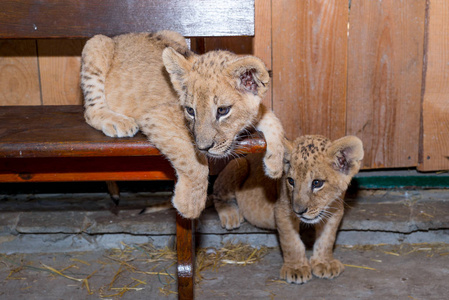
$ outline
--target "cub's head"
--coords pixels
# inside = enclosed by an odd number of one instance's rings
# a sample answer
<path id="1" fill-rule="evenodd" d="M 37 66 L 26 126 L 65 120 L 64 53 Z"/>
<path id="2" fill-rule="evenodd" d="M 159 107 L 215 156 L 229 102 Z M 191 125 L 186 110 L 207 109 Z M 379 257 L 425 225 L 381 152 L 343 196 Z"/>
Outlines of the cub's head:
<path id="1" fill-rule="evenodd" d="M 343 196 L 352 178 L 360 170 L 360 162 L 363 158 L 364 154 L 363 147 L 361 140 L 354 136 L 347 136 L 332 142 L 323 136 L 303 136 L 297 139 L 292 143 L 287 142 L 285 162 L 285 173 L 283 180 L 285 181 L 287 192 L 290 198 L 293 211 L 303 222 L 313 224 L 325 219 L 340 205 L 342 200 L 340 197 Z"/>
<path id="2" fill-rule="evenodd" d="M 171 48 L 166 48 L 163 52 L 163 62 L 169 74 L 172 83 L 179 96 L 180 102 L 184 109 L 187 122 L 192 133 L 197 149 L 212 157 L 224 157 L 231 153 L 236 140 L 245 129 L 249 129 L 255 124 L 259 114 L 260 102 L 268 89 L 269 75 L 264 63 L 258 58 L 251 56 L 240 57 L 227 51 L 214 51 L 201 55 L 194 55 L 186 58 Z"/>

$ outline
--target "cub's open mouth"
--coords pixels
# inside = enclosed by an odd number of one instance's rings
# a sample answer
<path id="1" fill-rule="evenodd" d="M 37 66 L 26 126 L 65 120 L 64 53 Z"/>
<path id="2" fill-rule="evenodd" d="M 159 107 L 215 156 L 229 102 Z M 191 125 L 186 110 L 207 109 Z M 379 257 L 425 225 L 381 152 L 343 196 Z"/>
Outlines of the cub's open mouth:
<path id="1" fill-rule="evenodd" d="M 315 224 L 321 221 L 322 219 L 322 212 L 320 212 L 316 217 L 310 218 L 307 217 L 303 215 L 298 215 L 298 216 L 302 222 L 309 224 Z"/>
<path id="2" fill-rule="evenodd" d="M 215 158 L 224 158 L 230 155 L 233 151 L 233 143 L 223 150 L 219 149 L 217 152 L 217 149 L 210 149 L 209 151 L 205 152 L 204 152 L 208 157 Z"/>

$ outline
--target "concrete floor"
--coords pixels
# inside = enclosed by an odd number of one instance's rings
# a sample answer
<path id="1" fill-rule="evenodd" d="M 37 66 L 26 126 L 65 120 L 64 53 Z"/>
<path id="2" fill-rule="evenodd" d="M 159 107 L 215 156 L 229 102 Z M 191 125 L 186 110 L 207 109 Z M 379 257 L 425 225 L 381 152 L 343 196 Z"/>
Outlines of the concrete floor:
<path id="1" fill-rule="evenodd" d="M 160 248 L 173 243 L 175 213 L 173 209 L 147 215 L 137 215 L 141 208 L 157 201 L 166 201 L 171 195 L 164 193 L 143 193 L 139 194 L 124 194 L 119 208 L 114 208 L 106 194 L 54 194 L 0 195 L 0 299 L 177 299 L 173 252 L 165 252 L 166 261 L 157 260 L 156 250 L 148 250 L 151 245 Z M 231 233 L 220 228 L 217 215 L 212 208 L 207 209 L 197 223 L 199 246 L 220 249 L 225 241 L 243 242 L 254 247 L 272 247 L 259 261 L 247 266 L 225 265 L 215 270 L 209 268 L 200 272 L 195 290 L 196 299 L 435 299 L 445 299 L 449 293 L 447 278 L 449 268 L 449 190 L 391 190 L 387 191 L 361 191 L 348 195 L 346 211 L 337 241 L 335 256 L 347 265 L 343 274 L 334 280 L 314 279 L 303 285 L 288 284 L 279 279 L 279 269 L 283 263 L 275 232 L 258 229 L 246 223 Z"/>
<path id="2" fill-rule="evenodd" d="M 272 249 L 258 262 L 246 266 L 226 265 L 214 270 L 210 269 L 200 272 L 202 279 L 195 287 L 195 299 L 405 299 L 445 299 L 449 293 L 447 278 L 449 274 L 449 244 L 431 244 L 409 245 L 399 245 L 337 247 L 335 254 L 346 266 L 345 270 L 337 279 L 329 280 L 315 278 L 302 285 L 289 284 L 279 279 L 278 275 L 282 260 L 279 249 Z M 138 249 L 130 250 L 124 252 L 106 250 L 96 251 L 46 254 L 41 253 L 6 255 L 0 256 L 0 299 L 34 299 L 38 300 L 69 299 L 177 299 L 176 290 L 176 282 L 165 273 L 175 274 L 174 261 L 158 262 L 149 262 L 149 258 Z M 61 271 L 64 276 L 50 272 L 50 268 Z M 155 274 L 144 274 L 139 272 L 152 270 Z M 84 281 L 87 277 L 90 294 Z"/>

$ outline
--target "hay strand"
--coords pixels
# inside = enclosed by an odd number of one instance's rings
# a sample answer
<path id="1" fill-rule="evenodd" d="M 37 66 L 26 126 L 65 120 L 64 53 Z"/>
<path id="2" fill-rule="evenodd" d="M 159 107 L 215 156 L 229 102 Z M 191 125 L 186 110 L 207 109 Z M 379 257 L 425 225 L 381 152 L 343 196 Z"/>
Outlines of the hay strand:
<path id="1" fill-rule="evenodd" d="M 348 264 L 344 264 L 344 266 L 354 268 L 356 268 L 368 270 L 377 271 L 377 269 L 369 267 L 354 265 Z"/>

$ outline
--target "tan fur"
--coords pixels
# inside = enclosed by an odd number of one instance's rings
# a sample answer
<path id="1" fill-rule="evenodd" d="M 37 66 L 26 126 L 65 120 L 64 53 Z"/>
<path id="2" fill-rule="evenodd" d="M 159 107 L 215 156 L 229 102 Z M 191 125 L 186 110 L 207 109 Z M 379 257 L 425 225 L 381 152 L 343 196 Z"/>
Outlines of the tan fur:
<path id="1" fill-rule="evenodd" d="M 189 50 L 182 36 L 174 32 L 164 31 L 153 34 L 143 33 L 126 34 L 111 38 L 101 35 L 95 36 L 86 43 L 82 55 L 81 84 L 85 99 L 85 117 L 88 124 L 112 137 L 131 137 L 140 129 L 149 139 L 171 162 L 177 173 L 177 181 L 172 202 L 181 214 L 188 218 L 197 218 L 205 206 L 207 189 L 208 169 L 207 157 L 223 157 L 231 155 L 237 139 L 241 133 L 254 127 L 264 132 L 268 145 L 268 149 L 264 159 L 266 174 L 274 178 L 279 178 L 282 174 L 281 162 L 283 153 L 282 139 L 283 133 L 279 120 L 260 103 L 268 88 L 269 78 L 267 70 L 261 60 L 252 56 L 240 57 L 225 51 L 215 51 L 198 56 Z"/>
<path id="2" fill-rule="evenodd" d="M 345 269 L 341 262 L 334 258 L 332 252 L 337 230 L 343 215 L 343 200 L 345 192 L 352 178 L 359 170 L 363 154 L 362 142 L 356 137 L 348 136 L 332 142 L 321 136 L 305 136 L 297 139 L 292 143 L 285 141 L 284 175 L 278 181 L 264 176 L 260 154 L 235 159 L 229 163 L 216 180 L 212 197 L 223 227 L 229 230 L 239 227 L 244 218 L 254 225 L 262 228 L 277 229 L 283 254 L 284 262 L 280 272 L 281 277 L 292 283 L 303 283 L 311 279 L 312 274 L 321 278 L 335 278 Z M 299 226 L 301 221 L 316 226 L 317 238 L 315 242 L 312 257 L 307 261 L 304 245 L 299 236 Z"/>

